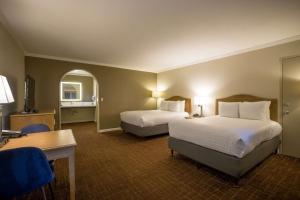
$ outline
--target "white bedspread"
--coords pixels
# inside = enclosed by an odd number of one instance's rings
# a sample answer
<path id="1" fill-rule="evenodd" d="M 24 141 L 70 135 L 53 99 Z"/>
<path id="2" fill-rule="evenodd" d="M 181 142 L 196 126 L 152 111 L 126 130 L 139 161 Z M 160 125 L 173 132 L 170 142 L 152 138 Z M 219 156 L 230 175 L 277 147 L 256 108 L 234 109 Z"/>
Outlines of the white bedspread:
<path id="1" fill-rule="evenodd" d="M 183 119 L 183 118 L 188 116 L 188 112 L 176 112 L 157 110 L 142 110 L 138 111 L 128 111 L 120 113 L 121 121 L 138 126 L 143 127 L 153 126 L 162 124 L 166 124 L 173 120 Z"/>
<path id="2" fill-rule="evenodd" d="M 281 133 L 282 129 L 280 124 L 274 121 L 269 121 L 251 120 L 236 118 L 231 118 L 216 116 L 201 118 L 193 119 L 187 119 L 172 121 L 169 125 L 169 132 L 170 136 L 179 139 L 186 141 L 211 149 L 241 158 L 248 154 L 250 152 L 258 145 L 263 142 L 271 139 Z"/>

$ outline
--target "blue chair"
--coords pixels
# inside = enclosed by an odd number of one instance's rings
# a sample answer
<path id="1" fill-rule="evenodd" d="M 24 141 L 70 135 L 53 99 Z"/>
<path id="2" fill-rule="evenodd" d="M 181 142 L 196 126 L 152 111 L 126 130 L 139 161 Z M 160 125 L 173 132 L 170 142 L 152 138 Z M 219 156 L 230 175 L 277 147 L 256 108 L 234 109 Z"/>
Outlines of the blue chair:
<path id="1" fill-rule="evenodd" d="M 33 125 L 29 125 L 21 129 L 21 133 L 23 134 L 27 134 L 41 132 L 45 132 L 50 131 L 49 127 L 47 125 L 43 124 L 31 124 Z"/>
<path id="2" fill-rule="evenodd" d="M 21 129 L 21 133 L 25 135 L 28 134 L 41 132 L 45 132 L 50 131 L 50 129 L 47 125 L 43 124 L 33 124 L 29 125 Z M 53 172 L 54 172 L 54 160 L 50 160 L 52 161 L 49 161 L 50 166 Z"/>
<path id="3" fill-rule="evenodd" d="M 36 189 L 42 189 L 43 197 L 46 198 L 44 186 L 50 183 L 54 178 L 53 173 L 49 166 L 48 161 L 45 155 L 41 149 L 33 147 L 24 147 L 22 148 L 12 149 L 10 150 L 0 151 L 0 199 L 9 199 L 17 197 L 28 193 Z"/>

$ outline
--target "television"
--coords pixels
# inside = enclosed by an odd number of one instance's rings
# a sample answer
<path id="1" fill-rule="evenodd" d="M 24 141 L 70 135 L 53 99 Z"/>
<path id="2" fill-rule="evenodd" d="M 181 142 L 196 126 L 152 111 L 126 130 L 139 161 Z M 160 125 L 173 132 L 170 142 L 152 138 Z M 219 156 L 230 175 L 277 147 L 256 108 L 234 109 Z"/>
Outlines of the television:
<path id="1" fill-rule="evenodd" d="M 26 74 L 25 81 L 25 96 L 24 100 L 25 100 L 24 108 L 24 112 L 26 113 L 30 113 L 35 111 L 34 107 L 35 105 L 35 81 L 31 76 L 27 75 Z"/>

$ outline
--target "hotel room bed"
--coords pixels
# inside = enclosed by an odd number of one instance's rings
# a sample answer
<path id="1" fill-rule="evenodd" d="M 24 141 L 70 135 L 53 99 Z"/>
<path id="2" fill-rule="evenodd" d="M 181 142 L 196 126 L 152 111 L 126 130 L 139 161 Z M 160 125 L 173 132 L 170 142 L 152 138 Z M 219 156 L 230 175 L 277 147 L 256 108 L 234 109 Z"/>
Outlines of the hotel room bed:
<path id="1" fill-rule="evenodd" d="M 138 136 L 144 137 L 168 133 L 168 123 L 173 120 L 179 119 L 183 119 L 188 116 L 191 111 L 191 99 L 185 98 L 179 96 L 175 96 L 165 100 L 170 101 L 185 101 L 184 110 L 186 112 L 175 112 L 160 110 L 149 110 L 131 111 L 127 111 L 120 114 L 121 120 L 121 128 L 126 132 L 132 133 Z"/>
<path id="2" fill-rule="evenodd" d="M 264 120 L 266 121 L 236 118 L 232 118 L 216 116 L 197 119 L 187 119 L 174 121 L 169 124 L 169 146 L 172 152 L 175 151 L 196 161 L 216 169 L 237 178 L 239 178 L 271 154 L 276 152 L 280 141 L 281 125 L 273 120 L 277 120 L 277 101 L 274 99 L 267 99 L 246 95 L 237 95 L 230 97 L 216 100 L 217 107 L 219 102 L 264 101 L 266 100 L 271 101 L 270 110 L 270 115 L 272 120 Z M 216 110 L 218 114 L 218 107 Z"/>

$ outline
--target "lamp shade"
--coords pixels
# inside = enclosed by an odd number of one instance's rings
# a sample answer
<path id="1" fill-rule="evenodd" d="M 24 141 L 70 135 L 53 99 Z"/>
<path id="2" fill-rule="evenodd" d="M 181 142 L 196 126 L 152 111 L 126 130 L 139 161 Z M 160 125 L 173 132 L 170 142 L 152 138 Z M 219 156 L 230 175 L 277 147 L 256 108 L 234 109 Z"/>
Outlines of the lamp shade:
<path id="1" fill-rule="evenodd" d="M 14 102 L 14 99 L 10 88 L 7 80 L 5 76 L 0 75 L 0 104 L 5 104 L 9 103 Z"/>
<path id="2" fill-rule="evenodd" d="M 152 91 L 152 97 L 155 98 L 159 98 L 160 96 L 160 92 L 158 91 Z"/>
<path id="3" fill-rule="evenodd" d="M 194 104 L 197 105 L 205 105 L 209 104 L 210 99 L 208 98 L 210 97 L 202 96 L 195 96 L 194 99 Z"/>

